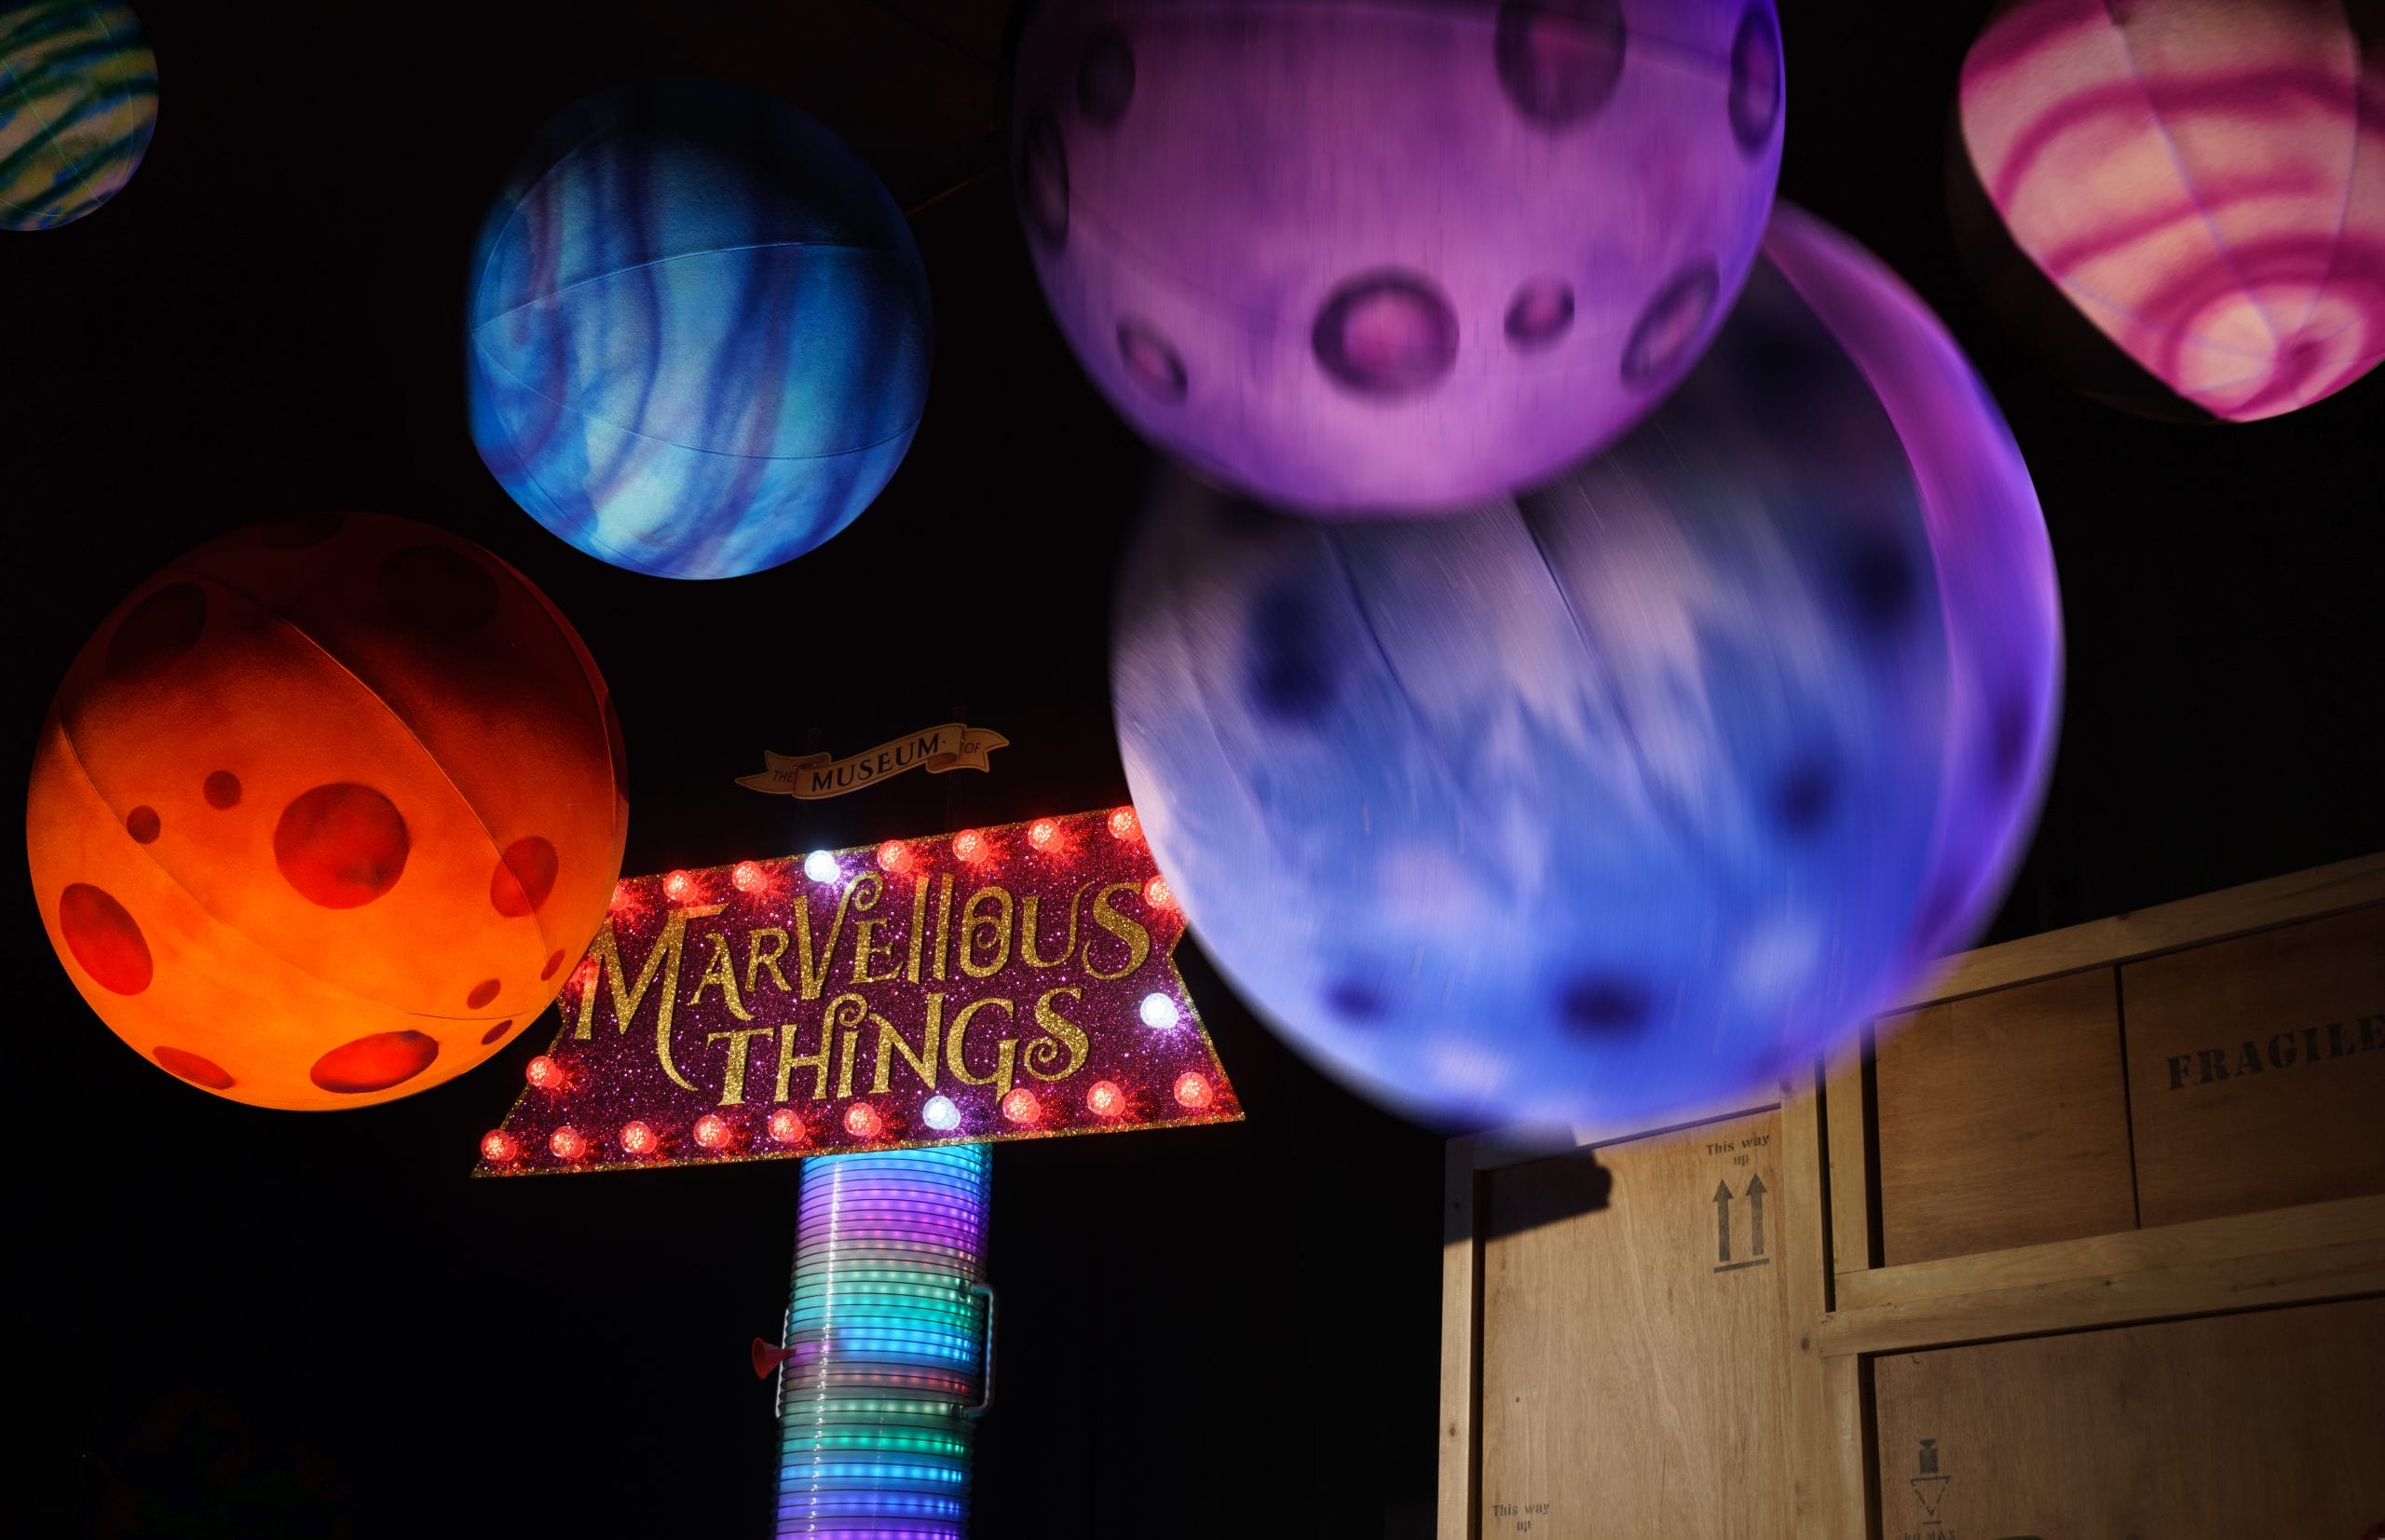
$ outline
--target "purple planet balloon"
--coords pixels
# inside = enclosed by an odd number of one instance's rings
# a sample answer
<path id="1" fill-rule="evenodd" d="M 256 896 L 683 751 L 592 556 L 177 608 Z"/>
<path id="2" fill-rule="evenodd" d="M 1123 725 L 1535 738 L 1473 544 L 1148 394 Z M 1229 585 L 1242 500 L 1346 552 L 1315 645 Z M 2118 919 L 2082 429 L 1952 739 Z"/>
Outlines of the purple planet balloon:
<path id="1" fill-rule="evenodd" d="M 1013 139 L 1021 217 L 1043 291 L 1069 342 L 1100 390 L 1144 436 L 1208 476 L 1277 505 L 1316 514 L 1437 512 L 1543 480 L 1627 431 L 1695 364 L 1745 279 L 1772 201 L 1780 155 L 1783 78 L 1774 0 L 1423 0 L 1387 7 L 1346 0 L 1046 0 L 1023 34 Z"/>
<path id="2" fill-rule="evenodd" d="M 2024 465 L 1994 403 L 1935 319 L 1894 276 L 1842 236 L 1784 206 L 1742 299 L 1702 363 L 1640 430 L 1548 486 L 1442 520 L 1330 524 L 1282 516 L 1176 477 L 1129 558 L 1119 595 L 1112 683 L 1124 764 L 1152 847 L 1205 951 L 1270 1023 L 1323 1067 L 1395 1110 L 1478 1124 L 1658 1118 L 1739 1092 L 1842 1040 L 1983 923 L 2027 836 L 2047 774 L 2061 675 L 2060 614 L 2049 538 Z"/>

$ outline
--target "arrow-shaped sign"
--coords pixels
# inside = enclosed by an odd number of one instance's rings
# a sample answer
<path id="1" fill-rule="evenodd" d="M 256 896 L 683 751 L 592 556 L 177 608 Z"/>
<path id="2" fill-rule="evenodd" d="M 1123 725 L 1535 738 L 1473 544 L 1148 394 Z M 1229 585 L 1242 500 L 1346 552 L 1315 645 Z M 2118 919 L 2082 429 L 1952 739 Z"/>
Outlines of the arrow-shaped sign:
<path id="1" fill-rule="evenodd" d="M 1762 1257 L 1765 1253 L 1764 1213 L 1764 1197 L 1766 1191 L 1760 1175 L 1751 1175 L 1745 1195 L 1751 1204 L 1751 1220 L 1752 1233 L 1751 1257 Z"/>
<path id="2" fill-rule="evenodd" d="M 1729 1208 L 1733 1196 L 1726 1182 L 1719 1181 L 1713 1199 L 1716 1208 L 1718 1262 L 1729 1262 L 1731 1259 L 1730 1241 Z"/>

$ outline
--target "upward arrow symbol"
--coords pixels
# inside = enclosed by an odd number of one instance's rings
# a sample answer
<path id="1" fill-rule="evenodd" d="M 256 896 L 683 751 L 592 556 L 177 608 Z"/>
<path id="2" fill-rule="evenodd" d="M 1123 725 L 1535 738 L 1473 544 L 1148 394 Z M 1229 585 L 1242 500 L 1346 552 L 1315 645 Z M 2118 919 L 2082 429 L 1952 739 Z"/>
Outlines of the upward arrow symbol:
<path id="1" fill-rule="evenodd" d="M 1751 1222 L 1752 1233 L 1751 1257 L 1765 1256 L 1764 1196 L 1766 1191 L 1759 1174 L 1751 1176 L 1745 1194 L 1751 1204 Z"/>
<path id="2" fill-rule="evenodd" d="M 1718 1262 L 1728 1262 L 1731 1259 L 1730 1241 L 1729 1208 L 1733 1196 L 1726 1182 L 1719 1181 L 1712 1200 L 1716 1206 L 1717 1220 Z"/>

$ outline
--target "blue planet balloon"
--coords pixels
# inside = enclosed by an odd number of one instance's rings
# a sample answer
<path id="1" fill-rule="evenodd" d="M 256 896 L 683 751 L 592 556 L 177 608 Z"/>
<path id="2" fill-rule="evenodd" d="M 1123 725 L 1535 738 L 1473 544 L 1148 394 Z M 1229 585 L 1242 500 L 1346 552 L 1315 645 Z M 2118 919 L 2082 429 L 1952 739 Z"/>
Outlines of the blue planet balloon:
<path id="1" fill-rule="evenodd" d="M 1169 482 L 1121 578 L 1112 679 L 1124 764 L 1154 852 L 1206 952 L 1278 1031 L 1329 1070 L 1397 1111 L 1452 1121 L 1559 1124 L 1659 1117 L 1736 1093 L 1826 1047 L 1889 1003 L 1933 955 L 1965 940 L 1998 896 L 2041 796 L 2060 690 L 2060 617 L 2048 537 L 2026 470 L 1996 407 L 1935 320 L 1884 267 L 1832 230 L 1782 208 L 1739 306 L 1676 396 L 1614 450 L 1545 488 L 1447 520 L 1333 525 L 1279 515 L 1179 479 Z"/>
<path id="2" fill-rule="evenodd" d="M 618 88 L 582 99 L 545 125 L 489 213 L 477 246 L 468 308 L 469 394 L 473 442 L 491 471 L 526 512 L 579 549 L 628 570 L 682 579 L 721 579 L 770 568 L 811 551 L 848 525 L 880 492 L 906 453 L 925 406 L 932 310 L 924 270 L 902 212 L 870 170 L 833 133 L 790 105 L 724 83 L 671 80 Z"/>

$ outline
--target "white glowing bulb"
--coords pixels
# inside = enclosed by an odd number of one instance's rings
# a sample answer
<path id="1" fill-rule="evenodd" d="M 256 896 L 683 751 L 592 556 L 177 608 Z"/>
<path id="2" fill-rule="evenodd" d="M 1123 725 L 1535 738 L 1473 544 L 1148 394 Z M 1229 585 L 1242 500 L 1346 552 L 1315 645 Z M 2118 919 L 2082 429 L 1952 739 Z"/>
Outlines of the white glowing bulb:
<path id="1" fill-rule="evenodd" d="M 1139 1016 L 1146 1026 L 1154 1029 L 1168 1029 L 1177 1026 L 1180 1018 L 1179 1008 L 1173 999 L 1166 994 L 1155 992 L 1146 996 L 1139 1004 Z"/>
<path id="2" fill-rule="evenodd" d="M 921 1112 L 922 1121 L 930 1127 L 938 1131 L 949 1131 L 959 1127 L 961 1114 L 956 1104 L 947 1096 L 939 1095 L 932 1097 L 924 1104 Z"/>
<path id="3" fill-rule="evenodd" d="M 814 851 L 808 855 L 802 865 L 806 876 L 815 883 L 833 883 L 840 875 L 840 868 L 834 855 L 826 851 Z"/>

